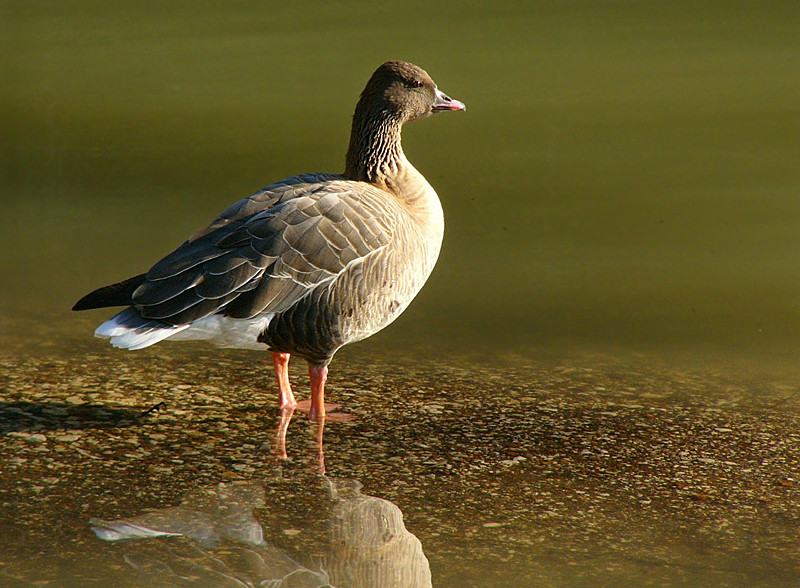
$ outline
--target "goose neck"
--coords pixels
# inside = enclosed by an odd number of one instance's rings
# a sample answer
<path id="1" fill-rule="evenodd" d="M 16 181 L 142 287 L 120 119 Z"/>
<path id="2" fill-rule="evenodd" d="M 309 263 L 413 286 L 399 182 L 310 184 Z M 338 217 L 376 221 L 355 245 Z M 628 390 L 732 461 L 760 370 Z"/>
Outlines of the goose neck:
<path id="1" fill-rule="evenodd" d="M 349 148 L 346 160 L 345 175 L 348 179 L 367 182 L 378 185 L 385 185 L 387 180 L 400 174 L 406 162 L 401 143 L 401 123 L 385 113 L 377 113 L 372 115 L 354 117 Z"/>

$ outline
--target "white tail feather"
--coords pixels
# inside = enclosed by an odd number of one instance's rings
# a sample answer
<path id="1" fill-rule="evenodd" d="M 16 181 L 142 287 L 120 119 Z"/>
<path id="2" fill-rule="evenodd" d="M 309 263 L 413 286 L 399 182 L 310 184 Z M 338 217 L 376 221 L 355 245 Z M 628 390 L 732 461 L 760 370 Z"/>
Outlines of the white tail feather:
<path id="1" fill-rule="evenodd" d="M 168 338 L 181 331 L 187 329 L 190 325 L 175 326 L 166 324 L 156 320 L 141 317 L 135 309 L 128 308 L 101 324 L 94 333 L 97 338 L 109 338 L 112 345 L 116 347 L 132 350 L 142 349 Z"/>
<path id="2" fill-rule="evenodd" d="M 262 350 L 266 347 L 257 340 L 260 333 L 266 329 L 273 315 L 267 315 L 249 319 L 235 319 L 219 315 L 214 315 L 197 320 L 190 324 L 174 326 L 156 320 L 144 318 L 133 308 L 128 308 L 102 323 L 95 331 L 95 336 L 99 338 L 108 338 L 113 346 L 131 350 L 138 350 L 167 339 L 178 340 L 209 340 L 219 346 Z"/>

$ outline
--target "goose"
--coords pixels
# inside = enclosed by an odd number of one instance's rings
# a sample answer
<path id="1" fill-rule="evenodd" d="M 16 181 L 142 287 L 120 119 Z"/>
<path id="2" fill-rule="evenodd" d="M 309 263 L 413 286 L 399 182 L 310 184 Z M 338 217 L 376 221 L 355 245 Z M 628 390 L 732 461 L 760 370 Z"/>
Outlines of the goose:
<path id="1" fill-rule="evenodd" d="M 114 347 L 139 350 L 164 340 L 208 340 L 220 346 L 269 350 L 277 379 L 279 409 L 303 409 L 317 422 L 326 419 L 324 393 L 330 360 L 341 346 L 367 338 L 393 322 L 407 307 L 429 277 L 440 252 L 444 228 L 443 209 L 435 190 L 407 159 L 400 142 L 402 125 L 444 111 L 465 111 L 465 105 L 441 92 L 425 70 L 404 61 L 388 61 L 375 70 L 360 96 L 353 116 L 344 174 L 308 173 L 278 181 L 228 207 L 212 222 L 142 274 L 96 290 L 79 299 L 72 310 L 127 306 L 96 329 L 95 336 L 108 339 Z M 298 404 L 292 392 L 288 369 L 292 354 L 307 360 L 311 392 L 311 400 Z"/>

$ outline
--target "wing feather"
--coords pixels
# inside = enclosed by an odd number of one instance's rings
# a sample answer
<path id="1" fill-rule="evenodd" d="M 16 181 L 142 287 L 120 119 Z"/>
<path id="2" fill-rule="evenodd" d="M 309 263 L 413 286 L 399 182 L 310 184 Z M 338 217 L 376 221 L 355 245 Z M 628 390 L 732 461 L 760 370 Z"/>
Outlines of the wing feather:
<path id="1" fill-rule="evenodd" d="M 196 290 L 197 294 L 206 299 L 218 299 L 231 293 L 237 291 L 259 277 L 263 272 L 263 268 L 259 268 L 249 263 L 245 263 L 236 267 L 225 273 L 219 274 L 212 274 L 206 271 L 203 276 L 204 278 L 201 282 L 197 284 Z"/>
<path id="2" fill-rule="evenodd" d="M 216 313 L 238 318 L 248 318 L 286 310 L 317 287 L 331 281 L 357 261 L 392 241 L 397 211 L 382 192 L 365 184 L 345 181 L 337 176 L 311 174 L 288 179 L 273 185 L 228 208 L 204 230 L 197 233 L 174 252 L 155 264 L 134 294 L 133 301 L 141 316 L 171 325 L 183 325 Z"/>
<path id="3" fill-rule="evenodd" d="M 144 306 L 156 304 L 175 297 L 185 292 L 198 284 L 203 278 L 203 272 L 189 269 L 174 276 L 169 280 L 157 280 L 153 281 L 147 280 L 134 291 L 132 298 L 134 305 L 140 305 Z"/>

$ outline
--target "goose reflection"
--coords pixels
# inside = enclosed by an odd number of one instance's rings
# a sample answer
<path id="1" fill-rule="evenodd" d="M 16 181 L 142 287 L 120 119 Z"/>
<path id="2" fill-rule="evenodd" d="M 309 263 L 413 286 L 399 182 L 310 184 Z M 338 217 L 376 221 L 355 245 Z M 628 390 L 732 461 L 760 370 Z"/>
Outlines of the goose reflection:
<path id="1" fill-rule="evenodd" d="M 258 586 L 303 588 L 327 586 L 378 587 L 431 587 L 430 568 L 419 540 L 405 528 L 401 509 L 387 500 L 362 494 L 360 481 L 309 473 L 262 480 L 233 482 L 198 489 L 188 494 L 179 506 L 146 513 L 131 518 L 111 521 L 92 519 L 92 529 L 100 539 L 115 542 L 125 540 L 125 561 L 132 567 L 135 585 Z M 285 435 L 292 414 L 280 415 L 274 450 L 277 457 L 286 457 Z M 322 440 L 323 422 L 315 430 L 313 449 L 323 471 Z"/>
<path id="2" fill-rule="evenodd" d="M 339 408 L 339 404 L 325 404 L 328 413 L 319 419 L 312 423 L 313 439 L 311 445 L 312 453 L 311 457 L 317 473 L 325 474 L 325 464 L 323 446 L 323 439 L 326 422 L 351 423 L 355 422 L 355 417 L 347 413 L 329 412 L 333 409 Z M 280 410 L 275 437 L 272 448 L 274 456 L 280 460 L 288 459 L 286 437 L 289 426 L 295 411 L 295 407 L 287 407 Z"/>
<path id="3" fill-rule="evenodd" d="M 295 411 L 294 407 L 281 409 L 280 411 L 277 428 L 272 448 L 273 455 L 279 460 L 285 460 L 289 458 L 287 448 L 286 435 L 292 418 Z M 320 474 L 325 474 L 325 464 L 323 444 L 323 440 L 325 425 L 328 417 L 323 417 L 316 422 L 312 423 L 312 435 L 313 439 L 310 446 L 311 450 L 311 463 L 314 464 L 315 471 Z"/>

